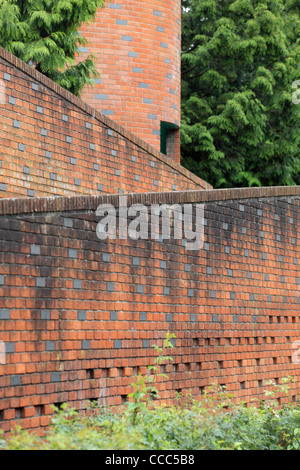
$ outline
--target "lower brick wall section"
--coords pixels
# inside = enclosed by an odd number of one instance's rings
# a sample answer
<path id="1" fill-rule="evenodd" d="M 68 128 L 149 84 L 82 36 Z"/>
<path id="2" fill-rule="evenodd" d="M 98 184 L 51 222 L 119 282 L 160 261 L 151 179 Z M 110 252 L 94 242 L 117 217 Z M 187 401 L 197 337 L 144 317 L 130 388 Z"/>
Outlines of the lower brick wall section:
<path id="1" fill-rule="evenodd" d="M 198 397 L 212 383 L 225 384 L 236 398 L 249 402 L 253 397 L 263 398 L 265 380 L 293 376 L 296 382 L 291 385 L 290 395 L 295 399 L 299 398 L 300 377 L 298 355 L 300 299 L 299 286 L 299 260 L 300 188 L 257 188 L 246 190 L 192 191 L 183 193 L 137 194 L 128 196 L 127 204 L 142 203 L 149 209 L 151 204 L 181 204 L 183 208 L 200 203 L 204 209 L 204 244 L 199 251 L 189 251 L 182 240 L 98 240 L 96 226 L 100 219 L 95 214 L 96 207 L 105 202 L 118 206 L 118 196 L 0 200 L 0 345 L 5 346 L 5 354 L 0 355 L 0 427 L 7 432 L 17 423 L 28 429 L 36 429 L 48 423 L 52 413 L 51 405 L 67 402 L 80 409 L 84 409 L 88 401 L 98 400 L 99 404 L 120 405 L 131 390 L 132 374 L 145 372 L 156 356 L 152 344 L 161 345 L 168 330 L 176 335 L 171 353 L 175 361 L 164 369 L 169 378 L 161 379 L 158 386 L 162 400 L 171 403 L 178 391 Z M 287 398 L 278 396 L 283 404 Z"/>

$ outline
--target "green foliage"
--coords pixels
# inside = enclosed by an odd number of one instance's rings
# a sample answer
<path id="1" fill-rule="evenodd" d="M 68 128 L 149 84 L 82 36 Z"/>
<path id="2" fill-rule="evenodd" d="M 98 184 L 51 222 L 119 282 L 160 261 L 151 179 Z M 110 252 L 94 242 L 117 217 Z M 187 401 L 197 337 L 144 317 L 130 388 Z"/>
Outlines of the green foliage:
<path id="1" fill-rule="evenodd" d="M 86 44 L 86 40 L 80 35 L 79 30 L 82 24 L 93 20 L 99 7 L 104 7 L 104 0 L 0 0 L 0 45 L 26 62 L 32 64 L 36 69 L 76 95 L 80 94 L 85 84 L 90 84 L 93 77 L 98 76 L 94 62 L 94 57 L 90 55 L 83 61 L 79 62 L 76 58 L 80 52 L 80 48 Z"/>
<path id="2" fill-rule="evenodd" d="M 300 8 L 297 0 L 231 0 L 224 2 L 217 0 L 183 0 L 182 43 L 182 117 L 181 133 L 183 165 L 209 182 L 215 187 L 286 185 L 300 184 L 300 105 L 295 105 L 292 99 L 294 82 L 300 79 Z"/>
<path id="3" fill-rule="evenodd" d="M 272 399 L 278 394 L 284 392 L 288 395 L 289 387 L 287 383 L 277 384 L 268 383 L 267 400 L 248 406 L 243 403 L 236 403 L 224 387 L 213 385 L 207 388 L 200 400 L 187 399 L 172 406 L 154 406 L 152 402 L 147 401 L 146 405 L 140 409 L 135 420 L 131 420 L 133 411 L 128 404 L 119 409 L 90 406 L 86 413 L 82 414 L 72 408 L 65 406 L 57 410 L 50 427 L 42 437 L 17 428 L 8 439 L 0 436 L 0 449 L 5 450 L 174 450 L 298 450 L 300 446 L 300 403 L 288 404 L 281 407 Z"/>

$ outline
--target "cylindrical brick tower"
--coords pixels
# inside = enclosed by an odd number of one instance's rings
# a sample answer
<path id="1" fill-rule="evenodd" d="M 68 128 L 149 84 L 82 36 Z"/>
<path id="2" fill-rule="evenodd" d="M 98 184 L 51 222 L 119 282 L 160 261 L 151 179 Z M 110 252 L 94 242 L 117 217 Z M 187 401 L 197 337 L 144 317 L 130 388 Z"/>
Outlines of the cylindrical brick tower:
<path id="1" fill-rule="evenodd" d="M 146 142 L 178 162 L 180 161 L 180 138 L 179 134 L 180 118 L 180 62 L 181 40 L 181 0 L 106 0 L 104 9 L 98 11 L 96 21 L 82 28 L 80 33 L 88 40 L 87 49 L 82 50 L 83 54 L 93 54 L 96 58 L 96 63 L 100 76 L 93 88 L 85 88 L 82 99 Z"/>

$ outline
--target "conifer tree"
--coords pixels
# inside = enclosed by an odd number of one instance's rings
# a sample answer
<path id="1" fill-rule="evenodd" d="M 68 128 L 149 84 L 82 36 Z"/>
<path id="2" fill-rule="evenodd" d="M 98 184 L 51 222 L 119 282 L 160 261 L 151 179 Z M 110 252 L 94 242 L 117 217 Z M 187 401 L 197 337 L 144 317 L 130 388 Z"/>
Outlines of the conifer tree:
<path id="1" fill-rule="evenodd" d="M 66 89 L 79 96 L 85 84 L 91 83 L 91 81 L 97 74 L 93 56 L 89 56 L 83 61 L 78 60 L 80 48 L 86 44 L 86 40 L 80 35 L 79 30 L 82 24 L 93 20 L 99 7 L 104 7 L 104 0 L 0 0 L 0 45 L 27 63 L 31 64 L 39 71 Z"/>
<path id="2" fill-rule="evenodd" d="M 300 184 L 300 102 L 299 98 L 300 76 L 300 3 L 295 0 L 183 0 L 182 61 L 182 117 L 181 132 L 183 165 L 216 187 L 287 185 Z"/>

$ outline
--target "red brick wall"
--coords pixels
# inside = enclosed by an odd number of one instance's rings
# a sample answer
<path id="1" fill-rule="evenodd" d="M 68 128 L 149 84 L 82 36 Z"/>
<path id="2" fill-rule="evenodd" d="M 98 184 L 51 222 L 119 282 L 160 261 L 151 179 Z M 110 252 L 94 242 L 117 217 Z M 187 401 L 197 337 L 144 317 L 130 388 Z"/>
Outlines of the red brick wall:
<path id="1" fill-rule="evenodd" d="M 82 53 L 82 58 L 92 53 L 96 58 L 96 64 L 100 77 L 93 88 L 87 88 L 82 98 L 97 109 L 110 116 L 118 123 L 160 151 L 160 122 L 165 121 L 180 126 L 180 77 L 181 27 L 181 0 L 145 0 L 138 2 L 134 0 L 107 0 L 104 9 L 99 9 L 95 21 L 80 30 L 88 42 Z M 180 142 L 179 131 L 175 131 L 176 140 L 175 149 L 169 153 L 175 161 L 180 162 Z"/>
<path id="2" fill-rule="evenodd" d="M 111 120 L 61 88 L 4 50 L 0 49 L 0 197 L 57 196 L 84 195 L 125 192 L 148 192 L 212 188 L 209 185 Z"/>
<path id="3" fill-rule="evenodd" d="M 119 196 L 64 198 L 0 199 L 0 341 L 5 343 L 7 363 L 0 365 L 0 427 L 6 431 L 18 422 L 26 428 L 37 428 L 48 423 L 53 403 L 69 402 L 80 409 L 84 409 L 87 400 L 97 400 L 102 404 L 121 404 L 131 389 L 132 375 L 136 372 L 146 373 L 146 367 L 154 361 L 155 353 L 152 344 L 161 345 L 167 331 L 175 333 L 174 349 L 170 351 L 175 361 L 165 369 L 168 376 L 158 384 L 162 400 L 168 401 L 174 399 L 178 390 L 199 397 L 205 387 L 214 383 L 225 384 L 237 399 L 264 398 L 265 381 L 294 375 L 295 383 L 291 385 L 290 398 L 299 399 L 300 368 L 293 358 L 298 349 L 300 301 L 299 284 L 299 263 L 300 187 L 202 191 L 128 195 L 127 204 L 140 203 L 148 207 L 152 204 L 204 204 L 204 244 L 199 251 L 188 251 L 181 240 L 154 241 L 151 237 L 145 240 L 99 240 L 96 235 L 97 217 L 94 212 L 101 203 L 109 203 L 117 208 Z M 283 404 L 286 396 L 278 395 Z"/>

